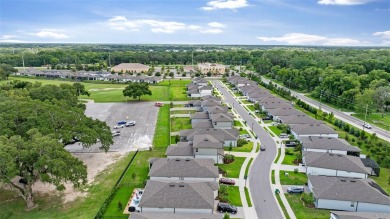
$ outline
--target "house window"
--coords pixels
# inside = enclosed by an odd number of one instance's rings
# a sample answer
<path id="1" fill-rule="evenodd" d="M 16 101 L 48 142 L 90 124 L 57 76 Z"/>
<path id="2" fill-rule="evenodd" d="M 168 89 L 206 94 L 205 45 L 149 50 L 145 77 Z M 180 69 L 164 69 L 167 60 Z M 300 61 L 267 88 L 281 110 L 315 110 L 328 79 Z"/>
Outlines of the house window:
<path id="1" fill-rule="evenodd" d="M 351 207 L 354 207 L 355 203 L 353 202 L 351 202 Z"/>
<path id="2" fill-rule="evenodd" d="M 198 152 L 198 148 L 196 148 L 196 152 Z"/>
<path id="3" fill-rule="evenodd" d="M 179 180 L 184 180 L 184 177 L 179 177 Z"/>

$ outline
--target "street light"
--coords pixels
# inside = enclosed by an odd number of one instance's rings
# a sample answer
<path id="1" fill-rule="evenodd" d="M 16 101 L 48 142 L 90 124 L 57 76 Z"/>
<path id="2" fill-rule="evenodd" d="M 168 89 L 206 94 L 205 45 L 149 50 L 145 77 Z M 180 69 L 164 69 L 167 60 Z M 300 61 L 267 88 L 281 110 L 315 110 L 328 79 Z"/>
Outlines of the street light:
<path id="1" fill-rule="evenodd" d="M 252 121 L 252 132 L 253 130 L 253 125 L 254 123 Z"/>

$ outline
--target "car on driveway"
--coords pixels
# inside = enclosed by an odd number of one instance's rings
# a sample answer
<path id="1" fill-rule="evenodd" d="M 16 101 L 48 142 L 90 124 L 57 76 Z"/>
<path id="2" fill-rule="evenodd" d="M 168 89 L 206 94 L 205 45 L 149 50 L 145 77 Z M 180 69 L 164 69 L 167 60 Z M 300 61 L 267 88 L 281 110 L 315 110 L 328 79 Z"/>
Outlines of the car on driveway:
<path id="1" fill-rule="evenodd" d="M 293 186 L 294 187 L 289 187 L 287 190 L 287 192 L 291 194 L 292 193 L 300 193 L 300 194 L 304 192 L 304 188 L 303 187 L 299 187 Z"/>
<path id="2" fill-rule="evenodd" d="M 278 136 L 281 138 L 289 138 L 289 135 L 285 133 L 282 133 Z"/>
<path id="3" fill-rule="evenodd" d="M 248 134 L 242 134 L 238 137 L 242 139 L 250 138 L 250 135 Z"/>
<path id="4" fill-rule="evenodd" d="M 115 124 L 114 129 L 124 128 L 126 126 L 122 125 L 116 125 Z"/>
<path id="5" fill-rule="evenodd" d="M 261 151 L 265 151 L 266 149 L 265 145 L 261 145 L 260 148 Z"/>
<path id="6" fill-rule="evenodd" d="M 264 116 L 266 117 L 262 117 L 262 120 L 272 120 L 272 117 L 268 116 Z"/>
<path id="7" fill-rule="evenodd" d="M 227 178 L 220 178 L 219 183 L 222 184 L 231 185 L 235 185 L 235 181 L 231 179 Z"/>
<path id="8" fill-rule="evenodd" d="M 364 123 L 363 126 L 364 127 L 368 129 L 372 129 L 371 125 L 367 123 Z"/>
<path id="9" fill-rule="evenodd" d="M 217 211 L 221 212 L 219 213 L 224 213 L 226 212 L 234 214 L 238 213 L 237 212 L 237 207 L 233 206 L 228 203 L 220 203 L 222 202 L 218 203 L 217 207 Z"/>
<path id="10" fill-rule="evenodd" d="M 129 121 L 124 125 L 127 127 L 131 126 L 135 126 L 136 124 L 136 122 L 134 121 Z"/>
<path id="11" fill-rule="evenodd" d="M 120 136 L 120 131 L 112 131 L 112 135 L 113 137 L 118 136 Z"/>

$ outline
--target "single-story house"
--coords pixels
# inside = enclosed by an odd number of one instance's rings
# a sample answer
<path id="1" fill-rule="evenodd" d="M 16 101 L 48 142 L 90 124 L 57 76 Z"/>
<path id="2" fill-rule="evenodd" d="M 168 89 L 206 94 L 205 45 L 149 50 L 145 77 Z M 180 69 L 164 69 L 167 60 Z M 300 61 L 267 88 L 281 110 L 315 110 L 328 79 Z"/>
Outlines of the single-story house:
<path id="1" fill-rule="evenodd" d="M 221 102 L 221 97 L 214 96 L 210 95 L 206 95 L 201 98 L 203 101 L 208 100 L 214 100 L 220 102 Z"/>
<path id="2" fill-rule="evenodd" d="M 199 86 L 206 86 L 208 85 L 208 81 L 207 80 L 203 78 L 197 77 L 198 78 L 193 78 L 192 81 L 192 83 L 194 83 L 198 85 Z"/>
<path id="3" fill-rule="evenodd" d="M 207 110 L 208 113 L 211 114 L 223 113 L 227 113 L 228 111 L 228 107 L 224 106 L 211 106 L 213 107 L 209 107 Z"/>
<path id="4" fill-rule="evenodd" d="M 223 143 L 211 135 L 207 134 L 198 134 L 194 136 L 193 146 L 195 158 L 204 159 L 213 159 L 215 163 L 221 164 L 223 161 L 224 154 Z"/>
<path id="5" fill-rule="evenodd" d="M 192 141 L 194 140 L 194 136 L 198 134 L 207 134 L 211 135 L 215 138 L 222 142 L 225 147 L 229 147 L 231 144 L 234 148 L 235 147 L 237 146 L 237 142 L 239 135 L 239 131 L 236 129 L 213 129 L 215 128 L 209 129 L 192 129 L 184 130 L 180 131 L 180 141 Z"/>
<path id="6" fill-rule="evenodd" d="M 198 88 L 193 88 L 195 89 L 188 90 L 187 93 L 188 97 L 193 98 L 197 98 L 201 97 L 201 94 Z"/>
<path id="7" fill-rule="evenodd" d="M 232 116 L 228 114 L 222 113 L 218 113 L 214 114 L 209 114 L 209 116 L 212 122 L 214 128 L 217 129 L 232 129 L 233 127 L 234 121 Z"/>
<path id="8" fill-rule="evenodd" d="M 201 101 L 199 100 L 190 100 L 189 102 L 188 100 L 188 105 L 189 107 L 193 107 L 197 109 L 197 110 L 201 110 Z"/>
<path id="9" fill-rule="evenodd" d="M 330 214 L 330 219 L 390 219 L 390 214 L 385 213 L 369 212 L 355 212 L 337 211 L 331 211 Z"/>
<path id="10" fill-rule="evenodd" d="M 139 212 L 132 212 L 129 217 L 128 219 L 184 219 L 182 218 L 191 219 L 222 219 L 223 215 L 221 214 L 196 214 L 178 213 L 174 213 L 146 212 L 143 213 Z"/>
<path id="11" fill-rule="evenodd" d="M 209 100 L 201 101 L 201 106 L 203 110 L 203 111 L 207 111 L 208 108 L 214 106 L 221 106 L 221 105 L 220 101 L 216 101 L 211 99 Z"/>
<path id="12" fill-rule="evenodd" d="M 316 152 L 307 151 L 303 153 L 302 160 L 306 167 L 306 174 L 311 175 L 337 176 L 345 177 L 358 178 L 364 179 L 368 177 L 369 172 L 362 162 L 359 157 L 339 154 Z"/>
<path id="13" fill-rule="evenodd" d="M 261 101 L 263 102 L 259 102 L 260 107 L 262 111 L 268 111 L 272 109 L 288 108 L 292 108 L 291 103 L 290 103 L 286 101 Z"/>
<path id="14" fill-rule="evenodd" d="M 173 213 L 202 214 L 213 214 L 214 210 L 214 201 L 217 196 L 217 192 L 219 185 L 215 182 L 167 182 L 148 180 L 145 187 L 144 192 L 138 206 L 141 212 L 150 212 Z"/>
<path id="15" fill-rule="evenodd" d="M 210 159 L 197 159 L 163 158 L 155 159 L 149 161 L 150 167 L 149 176 L 150 180 L 167 181 L 194 181 L 211 182 L 215 182 L 219 179 L 219 174 L 218 167 L 214 165 L 214 160 Z"/>
<path id="16" fill-rule="evenodd" d="M 211 86 L 203 86 L 199 87 L 199 92 L 201 97 L 206 96 L 212 95 L 213 87 Z"/>
<path id="17" fill-rule="evenodd" d="M 304 115 L 304 113 L 290 106 L 290 107 L 279 108 L 271 109 L 266 109 L 267 115 L 272 116 L 272 117 L 274 121 L 278 121 L 280 116 L 284 116 L 299 115 Z"/>
<path id="18" fill-rule="evenodd" d="M 307 115 L 292 115 L 288 116 L 278 116 L 278 122 L 285 124 L 320 124 L 324 124 L 324 122 L 319 120 L 317 120 Z"/>
<path id="19" fill-rule="evenodd" d="M 321 124 L 296 124 L 292 125 L 289 125 L 291 129 L 291 133 L 293 134 L 295 138 L 299 140 L 302 137 L 317 136 L 338 138 L 338 133 L 331 128 L 325 125 Z"/>
<path id="20" fill-rule="evenodd" d="M 357 147 L 355 146 L 351 146 L 346 140 L 338 138 L 326 137 L 314 136 L 310 136 L 308 137 L 300 137 L 300 141 L 302 145 L 302 151 L 322 152 L 327 153 L 339 154 L 356 156 L 359 157 L 360 155 L 361 150 Z"/>
<path id="21" fill-rule="evenodd" d="M 364 179 L 358 179 L 339 177 L 308 175 L 308 183 L 309 189 L 313 194 L 315 200 L 314 204 L 316 208 L 338 210 L 344 211 L 367 212 L 373 212 L 390 213 L 390 198 L 384 190 L 370 178 Z"/>

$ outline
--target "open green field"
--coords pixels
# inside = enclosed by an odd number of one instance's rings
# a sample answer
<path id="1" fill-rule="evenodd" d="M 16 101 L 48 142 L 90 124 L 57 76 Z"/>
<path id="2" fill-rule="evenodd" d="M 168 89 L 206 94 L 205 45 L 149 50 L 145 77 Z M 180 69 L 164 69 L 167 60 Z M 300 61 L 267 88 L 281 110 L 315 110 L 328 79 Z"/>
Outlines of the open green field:
<path id="1" fill-rule="evenodd" d="M 169 105 L 166 105 L 162 107 L 161 106 L 159 110 L 157 122 L 154 136 L 153 141 L 153 147 L 157 149 L 165 149 L 170 143 L 170 110 Z"/>
<path id="2" fill-rule="evenodd" d="M 227 186 L 227 195 L 228 201 L 230 204 L 238 207 L 242 207 L 242 202 L 240 196 L 239 187 L 237 186 Z"/>
<path id="3" fill-rule="evenodd" d="M 304 185 L 306 182 L 307 184 L 307 175 L 304 173 L 295 173 L 292 171 L 280 171 L 280 183 L 283 185 Z M 288 173 L 288 176 L 285 175 L 285 173 Z"/>
<path id="4" fill-rule="evenodd" d="M 368 115 L 367 116 L 367 122 L 373 125 L 377 126 L 386 130 L 390 131 L 390 113 L 385 113 L 383 119 L 381 113 L 373 113 Z M 352 114 L 352 116 L 356 117 L 364 121 L 365 117 L 365 115 L 363 114 Z"/>
<path id="5" fill-rule="evenodd" d="M 368 177 L 376 181 L 376 183 L 382 187 L 389 195 L 390 193 L 390 186 L 389 182 L 390 174 L 390 169 L 388 168 L 381 168 L 380 171 L 380 176 L 378 177 L 372 176 Z"/>
<path id="6" fill-rule="evenodd" d="M 253 148 L 253 142 L 249 141 L 248 143 L 240 147 L 233 147 L 232 150 L 234 152 L 251 152 Z M 226 147 L 224 148 L 226 152 L 227 151 L 229 150 L 229 147 Z"/>
<path id="7" fill-rule="evenodd" d="M 217 166 L 226 172 L 228 173 L 225 175 L 224 175 L 225 177 L 234 178 L 239 178 L 239 175 L 241 167 L 246 158 L 244 157 L 235 157 L 235 161 L 229 164 L 217 164 Z"/>
<path id="8" fill-rule="evenodd" d="M 300 199 L 301 194 L 285 194 L 286 197 L 296 217 L 296 218 L 301 219 L 308 218 L 308 215 L 310 219 L 329 219 L 330 214 L 330 210 L 327 210 L 312 208 L 305 207 Z"/>
<path id="9" fill-rule="evenodd" d="M 159 83 L 158 84 L 158 85 L 163 86 L 179 86 L 184 87 L 188 84 L 191 83 L 192 80 L 188 80 L 174 79 L 165 79 L 165 80 Z"/>
<path id="10" fill-rule="evenodd" d="M 190 129 L 192 127 L 190 118 L 185 117 L 185 118 L 178 117 L 174 117 L 172 118 L 171 119 L 171 132 L 177 132 L 181 130 Z"/>

